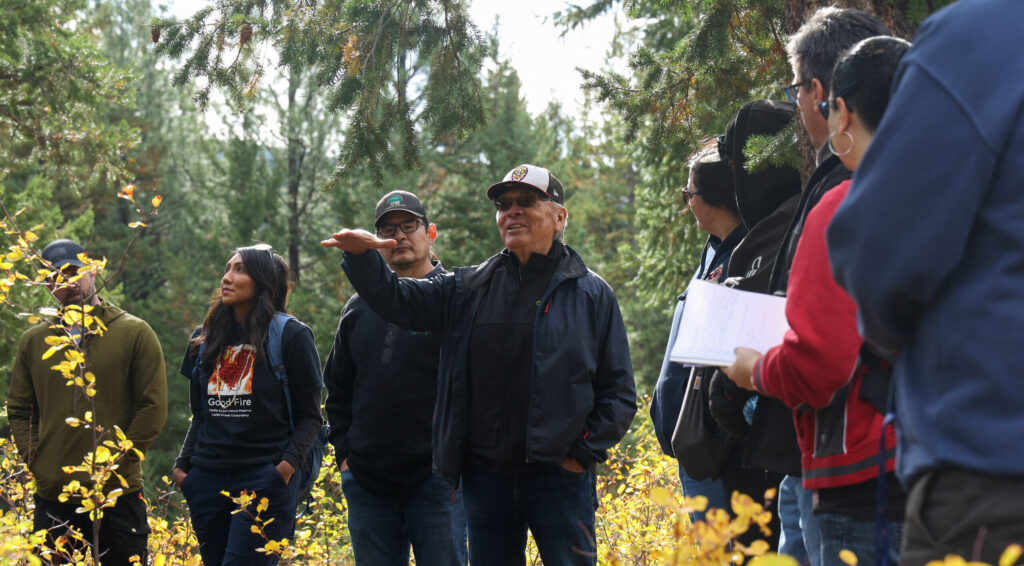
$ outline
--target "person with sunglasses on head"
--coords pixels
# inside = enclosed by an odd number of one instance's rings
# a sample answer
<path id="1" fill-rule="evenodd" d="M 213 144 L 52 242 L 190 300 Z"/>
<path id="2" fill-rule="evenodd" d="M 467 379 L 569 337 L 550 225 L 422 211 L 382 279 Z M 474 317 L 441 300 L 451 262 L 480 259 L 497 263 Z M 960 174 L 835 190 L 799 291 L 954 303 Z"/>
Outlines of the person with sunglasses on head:
<path id="1" fill-rule="evenodd" d="M 686 211 L 692 212 L 698 229 L 708 234 L 697 270 L 692 280 L 705 280 L 717 283 L 722 281 L 733 249 L 746 234 L 746 228 L 740 220 L 728 164 L 719 158 L 717 140 L 712 139 L 705 142 L 690 158 L 687 186 L 681 191 Z M 660 373 L 654 391 L 650 412 L 656 435 L 663 452 L 678 459 L 678 468 L 683 494 L 688 497 L 705 496 L 708 500 L 708 508 L 731 509 L 727 495 L 734 486 L 723 486 L 720 468 L 709 474 L 705 472 L 687 473 L 684 457 L 673 452 L 672 437 L 678 421 L 687 385 L 696 378 L 691 373 L 701 372 L 699 368 L 687 367 L 670 360 L 670 354 L 678 333 L 686 296 L 685 292 L 677 298 L 667 345 Z M 698 511 L 691 514 L 691 521 L 705 520 L 705 512 Z M 707 461 L 690 462 L 691 469 L 696 465 L 705 466 Z"/>
<path id="2" fill-rule="evenodd" d="M 46 530 L 46 545 L 54 550 L 60 548 L 87 551 L 67 532 L 73 527 L 82 533 L 86 546 L 93 544 L 94 524 L 87 513 L 78 513 L 82 503 L 77 496 L 61 501 L 64 486 L 73 481 L 91 485 L 88 473 L 66 474 L 62 468 L 78 465 L 96 448 L 94 434 L 100 425 L 107 431 L 100 440 L 115 440 L 113 427 L 118 426 L 141 454 L 147 451 L 162 429 L 167 415 L 167 387 L 162 347 L 149 324 L 104 300 L 97 293 L 97 272 L 87 266 L 84 247 L 66 238 L 50 242 L 40 254 L 45 266 L 54 271 L 47 287 L 63 309 L 91 309 L 89 313 L 105 326 L 104 333 L 82 336 L 80 328 L 63 322 L 45 321 L 27 330 L 19 341 L 11 372 L 7 406 L 10 427 L 19 455 L 32 474 L 35 486 L 33 531 Z M 130 450 L 118 464 L 117 472 L 126 484 L 114 477 L 103 487 L 104 494 L 123 489 L 114 506 L 106 509 L 98 525 L 100 563 L 105 566 L 127 566 L 135 555 L 146 564 L 149 529 L 143 493 L 143 473 L 141 459 Z M 62 374 L 54 366 L 57 357 L 46 359 L 53 338 L 68 337 L 77 340 L 95 381 L 95 395 L 90 400 L 83 388 L 66 386 Z M 66 418 L 82 418 L 90 405 L 96 409 L 92 419 L 95 429 L 68 426 Z M 60 555 L 50 557 L 56 564 Z"/>
<path id="3" fill-rule="evenodd" d="M 856 302 L 859 327 L 865 340 L 893 361 L 893 402 L 898 442 L 897 475 L 909 490 L 900 563 L 915 566 L 954 555 L 989 564 L 1017 562 L 1003 553 L 1012 544 L 1024 544 L 1024 424 L 1021 345 L 1024 340 L 1024 94 L 1024 3 L 1017 0 L 954 2 L 925 20 L 896 72 L 888 109 L 861 161 L 848 194 L 826 232 L 833 276 Z M 851 140 L 838 134 L 832 144 L 843 153 Z"/>
<path id="4" fill-rule="evenodd" d="M 343 308 L 333 346 L 323 372 L 328 391 L 325 407 L 331 426 L 330 438 L 341 473 L 342 488 L 348 507 L 348 525 L 356 565 L 375 566 L 408 566 L 411 547 L 418 565 L 457 566 L 466 564 L 466 526 L 462 492 L 432 470 L 431 424 L 435 402 L 441 334 L 433 332 L 415 332 L 387 322 L 374 313 L 359 294 L 353 294 Z M 376 236 L 396 241 L 396 246 L 380 250 L 385 261 L 398 277 L 431 278 L 446 272 L 430 251 L 438 233 L 417 196 L 405 191 L 394 191 L 384 195 L 376 205 Z"/>
<path id="5" fill-rule="evenodd" d="M 624 435 L 636 411 L 635 388 L 625 329 L 614 293 L 563 240 L 568 215 L 562 183 L 545 168 L 524 163 L 486 191 L 495 206 L 497 229 L 506 249 L 481 264 L 427 279 L 398 278 L 376 250 L 397 246 L 397 242 L 362 230 L 341 230 L 321 244 L 345 251 L 342 266 L 359 295 L 384 319 L 414 330 L 441 333 L 441 356 L 433 430 L 434 467 L 455 485 L 461 477 L 468 525 L 471 564 L 524 565 L 528 528 L 546 564 L 596 565 L 595 529 L 596 481 L 594 467 Z"/>
<path id="6" fill-rule="evenodd" d="M 740 387 L 780 400 L 792 409 L 802 453 L 803 488 L 814 491 L 814 513 L 821 537 L 820 564 L 838 564 L 841 549 L 854 553 L 859 563 L 894 564 L 898 556 L 906 494 L 894 476 L 896 439 L 892 427 L 884 426 L 888 381 L 886 369 L 862 352 L 864 343 L 858 333 L 855 303 L 832 279 L 824 231 L 851 186 L 849 179 L 825 194 L 809 213 L 794 258 L 788 285 L 786 315 L 790 325 L 783 342 L 763 355 L 749 348 L 737 348 L 737 361 L 723 372 Z M 910 43 L 894 37 L 873 37 L 858 43 L 838 61 L 832 76 L 830 99 L 819 108 L 830 127 L 827 146 L 851 170 L 856 170 L 887 107 L 893 75 Z M 881 452 L 887 474 L 882 478 L 886 489 L 884 525 L 878 529 L 878 462 Z M 883 531 L 888 539 L 885 547 L 877 544 Z"/>
<path id="7" fill-rule="evenodd" d="M 171 476 L 187 501 L 204 566 L 276 565 L 276 555 L 256 551 L 268 542 L 290 538 L 294 530 L 299 488 L 309 471 L 306 457 L 321 427 L 320 403 L 322 387 L 320 362 L 310 328 L 285 312 L 292 283 L 287 262 L 264 243 L 235 249 L 228 259 L 202 325 L 192 333 L 179 372 L 189 380 L 192 419 Z M 279 347 L 288 383 L 281 382 L 269 358 L 271 325 L 283 323 Z M 241 513 L 233 499 L 245 491 L 256 496 Z M 259 511 L 257 506 L 266 497 L 269 506 Z M 260 525 L 253 520 L 258 513 Z"/>
<path id="8" fill-rule="evenodd" d="M 851 173 L 827 148 L 828 124 L 818 111 L 817 104 L 827 99 L 832 70 L 837 59 L 848 49 L 862 39 L 890 33 L 884 24 L 874 15 L 855 9 L 824 7 L 816 11 L 788 40 L 786 48 L 795 83 L 783 89 L 790 101 L 796 104 L 804 127 L 816 152 L 816 166 L 802 192 L 793 217 L 779 247 L 767 287 L 768 294 L 785 294 L 795 249 L 808 213 L 826 192 L 850 177 Z M 780 543 L 780 552 L 807 559 L 812 566 L 823 566 L 818 563 L 820 541 L 813 515 L 812 493 L 801 487 L 800 470 L 800 451 L 793 424 L 792 411 L 782 403 L 770 397 L 758 398 L 746 442 L 749 449 L 745 461 L 750 465 L 786 474 L 780 485 L 779 512 L 783 533 L 801 532 L 800 539 L 787 538 Z"/>

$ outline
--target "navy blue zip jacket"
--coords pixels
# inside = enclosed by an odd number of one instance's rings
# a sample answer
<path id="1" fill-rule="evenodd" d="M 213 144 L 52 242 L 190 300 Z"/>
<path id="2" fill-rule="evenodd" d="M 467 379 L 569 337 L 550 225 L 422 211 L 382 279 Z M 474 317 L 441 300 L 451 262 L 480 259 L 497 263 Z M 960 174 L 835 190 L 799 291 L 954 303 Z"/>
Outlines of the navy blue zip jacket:
<path id="1" fill-rule="evenodd" d="M 650 412 L 656 435 L 663 452 L 667 455 L 674 456 L 671 441 L 678 420 L 687 383 L 692 369 L 670 360 L 670 354 L 678 334 L 685 296 L 685 291 L 677 299 L 672 325 L 659 377 L 655 387 Z M 723 282 L 733 248 L 748 234 L 746 228 L 741 222 L 724 241 L 714 236 L 709 236 L 702 253 L 702 263 L 693 279 L 708 280 L 718 283 Z M 710 252 L 713 258 L 708 266 L 703 265 L 703 257 Z"/>
<path id="2" fill-rule="evenodd" d="M 890 104 L 857 171 L 851 189 L 826 232 L 834 277 L 857 303 L 861 336 L 886 352 L 899 353 L 893 368 L 898 438 L 897 471 L 905 486 L 935 468 L 958 467 L 998 476 L 1024 476 L 1024 453 L 1020 449 L 1024 431 L 1024 356 L 1020 355 L 1024 338 L 1024 57 L 1024 3 L 1019 0 L 981 0 L 951 4 L 926 20 L 896 72 Z"/>
<path id="3" fill-rule="evenodd" d="M 526 437 L 526 462 L 558 464 L 571 456 L 584 466 L 607 459 L 607 450 L 618 443 L 625 434 L 637 409 L 634 380 L 625 329 L 614 293 L 605 281 L 589 270 L 569 246 L 540 301 L 536 317 Z M 358 293 L 382 318 L 414 330 L 436 331 L 443 335 L 432 436 L 435 468 L 450 479 L 461 475 L 465 459 L 468 433 L 469 367 L 470 334 L 474 317 L 499 256 L 493 257 L 478 266 L 457 268 L 451 273 L 421 280 L 396 277 L 378 253 L 369 252 L 358 255 L 345 252 L 342 266 Z"/>

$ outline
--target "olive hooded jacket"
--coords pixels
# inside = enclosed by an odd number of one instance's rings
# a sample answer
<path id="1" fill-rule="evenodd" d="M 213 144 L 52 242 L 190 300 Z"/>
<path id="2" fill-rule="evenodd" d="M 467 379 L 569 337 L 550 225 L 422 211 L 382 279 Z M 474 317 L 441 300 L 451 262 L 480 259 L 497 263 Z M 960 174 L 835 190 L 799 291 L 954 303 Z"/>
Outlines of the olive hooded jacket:
<path id="1" fill-rule="evenodd" d="M 92 312 L 107 328 L 103 334 L 83 338 L 86 369 L 96 377 L 96 394 L 91 401 L 80 388 L 67 385 L 61 373 L 51 368 L 65 359 L 63 350 L 43 361 L 43 356 L 50 347 L 46 342 L 47 337 L 63 335 L 63 331 L 44 323 L 31 327 L 21 338 L 12 372 L 8 401 L 9 421 L 18 451 L 35 478 L 38 496 L 56 502 L 64 485 L 73 479 L 89 486 L 87 474 L 66 474 L 61 467 L 81 464 L 85 455 L 94 450 L 93 431 L 80 426 L 72 428 L 66 421 L 69 417 L 84 418 L 86 411 L 93 411 L 93 423 L 104 428 L 103 440 L 117 440 L 113 428 L 116 424 L 139 451 L 145 452 L 163 428 L 167 414 L 167 395 L 164 357 L 157 337 L 147 323 L 106 302 L 101 302 Z M 107 485 L 108 490 L 120 487 L 126 492 L 138 491 L 142 486 L 141 461 L 130 452 L 117 470 L 129 484 L 125 489 L 115 477 Z"/>

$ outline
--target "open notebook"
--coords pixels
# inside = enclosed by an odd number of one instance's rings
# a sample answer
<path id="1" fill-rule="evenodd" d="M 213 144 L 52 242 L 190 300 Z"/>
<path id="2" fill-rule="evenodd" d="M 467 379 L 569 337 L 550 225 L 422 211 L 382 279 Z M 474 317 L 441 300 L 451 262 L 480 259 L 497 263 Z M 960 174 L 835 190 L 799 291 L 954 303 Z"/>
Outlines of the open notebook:
<path id="1" fill-rule="evenodd" d="M 735 359 L 734 351 L 736 347 L 743 346 L 762 352 L 782 342 L 784 334 L 789 327 L 785 314 L 786 298 L 744 291 L 696 279 L 688 287 L 678 334 L 670 355 L 672 361 L 691 365 L 714 366 L 729 366 Z"/>

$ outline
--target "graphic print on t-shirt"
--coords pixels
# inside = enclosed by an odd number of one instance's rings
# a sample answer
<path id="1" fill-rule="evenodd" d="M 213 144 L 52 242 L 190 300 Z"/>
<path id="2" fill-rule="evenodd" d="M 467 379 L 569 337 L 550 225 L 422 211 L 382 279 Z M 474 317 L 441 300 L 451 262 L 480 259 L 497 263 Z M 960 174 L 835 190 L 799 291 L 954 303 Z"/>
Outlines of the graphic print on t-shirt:
<path id="1" fill-rule="evenodd" d="M 249 417 L 252 410 L 252 386 L 257 350 L 249 345 L 236 345 L 225 348 L 209 380 L 207 388 L 209 411 L 210 417 Z"/>

